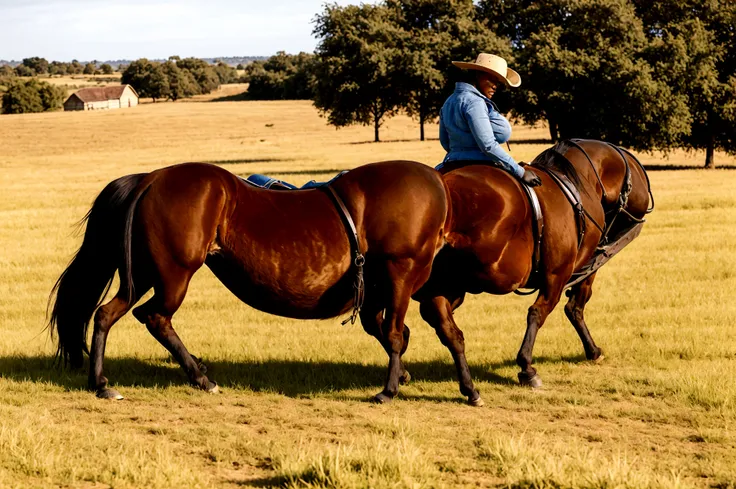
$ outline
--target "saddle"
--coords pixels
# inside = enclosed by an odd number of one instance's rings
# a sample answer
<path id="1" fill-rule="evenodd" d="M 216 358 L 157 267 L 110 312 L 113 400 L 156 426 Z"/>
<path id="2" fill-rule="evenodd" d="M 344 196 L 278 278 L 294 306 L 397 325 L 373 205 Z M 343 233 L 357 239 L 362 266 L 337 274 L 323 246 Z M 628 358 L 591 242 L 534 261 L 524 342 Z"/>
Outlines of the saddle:
<path id="1" fill-rule="evenodd" d="M 298 187 L 288 182 L 264 175 L 260 174 L 253 174 L 242 180 L 247 183 L 261 188 L 277 190 L 304 190 L 322 187 L 328 185 L 348 171 L 342 171 L 327 182 L 318 182 L 314 180 L 309 181 L 301 187 Z"/>

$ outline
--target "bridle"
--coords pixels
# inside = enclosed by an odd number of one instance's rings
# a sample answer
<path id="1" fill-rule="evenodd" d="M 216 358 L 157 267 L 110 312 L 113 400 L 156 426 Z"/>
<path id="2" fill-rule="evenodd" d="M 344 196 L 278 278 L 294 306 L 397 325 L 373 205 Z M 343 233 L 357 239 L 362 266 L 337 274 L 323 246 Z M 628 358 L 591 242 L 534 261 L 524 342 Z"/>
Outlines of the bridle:
<path id="1" fill-rule="evenodd" d="M 626 209 L 633 185 L 630 166 L 624 152 L 632 158 L 644 173 L 651 205 L 646 211 L 647 215 L 654 210 L 654 199 L 649 178 L 643 165 L 632 153 L 611 143 L 606 143 L 620 155 L 624 163 L 625 171 L 624 180 L 615 207 L 604 211 L 605 220 L 602 226 L 584 207 L 579 191 L 569 178 L 553 169 L 532 165 L 531 166 L 549 175 L 565 196 L 575 211 L 578 230 L 578 251 L 582 247 L 586 231 L 586 218 L 602 233 L 592 259 L 574 274 L 566 288 L 578 283 L 594 272 L 638 235 L 645 220 L 636 217 Z M 532 275 L 536 275 L 539 270 L 541 254 L 540 250 L 542 237 L 543 219 L 537 203 L 535 208 L 536 218 L 533 222 L 535 237 L 535 246 L 532 269 Z M 586 141 L 582 139 L 571 139 L 563 142 L 581 151 L 587 160 L 602 190 L 602 199 L 608 200 L 608 195 L 599 173 L 589 155 L 579 143 Z M 622 214 L 631 220 L 633 224 L 617 234 L 613 241 L 609 243 L 609 234 L 617 220 Z M 554 153 L 555 157 L 562 158 L 573 168 L 571 161 L 555 147 L 546 150 Z M 529 295 L 538 290 L 535 288 L 528 292 L 514 291 L 517 295 Z M 530 194 L 533 190 L 524 188 Z M 534 197 L 530 202 L 536 202 Z"/>
<path id="2" fill-rule="evenodd" d="M 650 198 L 651 206 L 646 211 L 646 215 L 654 210 L 654 200 L 648 175 L 644 167 L 634 154 L 607 141 L 607 144 L 619 154 L 624 163 L 625 174 L 621 189 L 614 208 L 605 211 L 605 221 L 603 226 L 598 223 L 583 206 L 580 199 L 572 199 L 571 203 L 578 213 L 581 221 L 578 242 L 578 246 L 581 246 L 585 231 L 585 221 L 582 216 L 587 217 L 601 232 L 601 237 L 598 244 L 599 248 L 609 243 L 609 234 L 619 216 L 623 214 L 636 224 L 645 222 L 645 220 L 635 217 L 626 208 L 633 185 L 630 166 L 624 152 L 630 156 L 642 170 L 647 184 L 647 190 Z M 602 198 L 607 199 L 608 195 L 599 173 L 589 155 L 579 143 L 587 140 L 581 139 L 571 139 L 566 141 L 571 146 L 582 152 L 589 164 L 602 190 Z M 569 189 L 560 176 L 553 171 L 542 169 L 550 175 L 570 201 Z M 567 157 L 555 149 L 551 149 L 559 156 L 569 161 Z"/>

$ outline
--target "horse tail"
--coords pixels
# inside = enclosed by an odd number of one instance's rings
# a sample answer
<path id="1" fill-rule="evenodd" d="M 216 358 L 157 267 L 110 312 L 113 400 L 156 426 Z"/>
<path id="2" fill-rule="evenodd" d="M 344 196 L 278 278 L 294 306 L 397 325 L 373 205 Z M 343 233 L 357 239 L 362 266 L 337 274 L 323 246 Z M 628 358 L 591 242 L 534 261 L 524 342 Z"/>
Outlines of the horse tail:
<path id="1" fill-rule="evenodd" d="M 119 178 L 109 183 L 96 198 L 91 208 L 79 223 L 80 227 L 86 223 L 86 228 L 82 244 L 72 260 L 56 282 L 49 297 L 50 318 L 48 325 L 52 339 L 58 335 L 56 359 L 77 369 L 83 365 L 83 353 L 89 353 L 86 342 L 88 326 L 93 314 L 107 295 L 116 271 L 119 267 L 123 257 L 128 273 L 125 278 L 121 275 L 121 287 L 126 286 L 130 292 L 130 232 L 133 209 L 143 192 L 137 190 L 146 174 L 134 174 Z"/>

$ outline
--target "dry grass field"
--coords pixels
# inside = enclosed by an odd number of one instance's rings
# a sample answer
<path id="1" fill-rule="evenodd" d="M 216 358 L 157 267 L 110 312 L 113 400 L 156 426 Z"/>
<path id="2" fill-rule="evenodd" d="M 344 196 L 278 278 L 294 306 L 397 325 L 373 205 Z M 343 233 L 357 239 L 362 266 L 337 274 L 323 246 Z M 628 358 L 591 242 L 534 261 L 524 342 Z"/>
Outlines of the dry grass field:
<path id="1" fill-rule="evenodd" d="M 533 298 L 470 296 L 456 316 L 465 333 L 470 367 L 487 407 L 469 408 L 459 393 L 450 356 L 412 304 L 407 322 L 413 331 L 405 361 L 414 378 L 391 405 L 374 405 L 365 401 L 382 388 L 387 360 L 382 348 L 357 325 L 342 327 L 339 320 L 301 322 L 262 314 L 240 303 L 205 268 L 197 274 L 174 324 L 189 350 L 204 358 L 223 392 L 213 396 L 188 388 L 184 374 L 141 324 L 128 315 L 110 332 L 105 373 L 127 399 L 117 402 L 99 400 L 85 390 L 86 374 L 52 368 L 53 345 L 44 329 L 47 293 L 81 241 L 72 230 L 103 186 L 114 177 L 186 161 L 210 161 L 241 175 L 257 172 L 276 175 L 297 183 L 326 178 L 340 170 L 383 159 L 411 159 L 434 164 L 443 156 L 438 140 L 418 141 L 418 126 L 403 116 L 388 121 L 381 134 L 386 143 L 371 144 L 372 128 L 359 127 L 337 130 L 327 126 L 308 102 L 209 102 L 203 97 L 191 103 L 146 104 L 129 110 L 0 116 L 0 487 L 322 487 L 347 488 L 490 487 L 529 488 L 736 488 L 736 302 L 736 171 L 679 170 L 650 171 L 657 206 L 641 236 L 601 271 L 587 313 L 588 325 L 607 358 L 600 364 L 586 363 L 578 337 L 558 307 L 540 333 L 534 357 L 546 388 L 533 391 L 517 386 L 514 359 L 524 333 L 526 310 Z M 527 162 L 546 147 L 544 128 L 516 127 L 512 155 Z M 641 155 L 646 165 L 701 166 L 703 154 L 676 153 L 669 156 Z M 734 158 L 717 154 L 718 165 L 736 165 Z"/>

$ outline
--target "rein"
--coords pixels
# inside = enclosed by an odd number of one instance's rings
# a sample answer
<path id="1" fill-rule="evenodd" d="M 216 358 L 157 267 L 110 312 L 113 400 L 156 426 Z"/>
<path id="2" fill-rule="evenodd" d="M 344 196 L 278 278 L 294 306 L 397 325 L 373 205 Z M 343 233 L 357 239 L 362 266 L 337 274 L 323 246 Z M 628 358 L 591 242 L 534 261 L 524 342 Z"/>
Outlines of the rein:
<path id="1" fill-rule="evenodd" d="M 356 267 L 356 277 L 353 285 L 354 291 L 354 297 L 353 310 L 350 316 L 342 322 L 342 326 L 348 323 L 354 324 L 358 317 L 364 302 L 365 294 L 365 286 L 363 269 L 365 262 L 365 257 L 361 250 L 357 229 L 349 211 L 341 198 L 329 183 L 319 187 L 322 190 L 329 196 L 340 212 L 341 219 L 346 229 L 351 248 L 354 253 L 353 265 Z"/>

